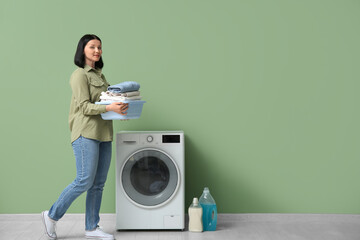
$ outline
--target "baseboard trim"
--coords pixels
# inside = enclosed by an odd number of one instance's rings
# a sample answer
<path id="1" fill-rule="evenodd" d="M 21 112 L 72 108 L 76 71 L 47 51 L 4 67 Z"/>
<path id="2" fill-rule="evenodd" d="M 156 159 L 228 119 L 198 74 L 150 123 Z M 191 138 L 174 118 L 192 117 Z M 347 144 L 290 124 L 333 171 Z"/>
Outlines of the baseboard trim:
<path id="1" fill-rule="evenodd" d="M 259 213 L 249 213 L 245 214 L 218 214 L 218 221 L 229 221 L 252 222 L 256 221 L 267 222 L 277 222 L 281 221 L 284 222 L 288 221 L 295 222 L 306 222 L 310 220 L 312 221 L 327 222 L 360 222 L 360 214 L 312 214 L 308 213 L 304 214 L 294 214 L 272 213 L 265 213 L 267 214 Z"/>
<path id="2" fill-rule="evenodd" d="M 310 221 L 315 222 L 339 222 L 350 223 L 348 222 L 359 223 L 360 221 L 360 214 L 291 214 L 265 213 L 267 214 L 259 213 L 228 213 L 226 214 L 218 214 L 218 221 L 225 222 L 231 221 L 242 222 L 306 222 Z M 36 214 L 0 214 L 0 221 L 32 221 L 41 219 L 41 212 Z M 63 220 L 71 219 L 72 220 L 81 220 L 85 218 L 85 214 L 76 214 L 70 213 L 64 215 Z M 104 220 L 115 220 L 115 213 L 103 213 L 99 216 Z M 188 219 L 187 213 L 185 218 Z"/>

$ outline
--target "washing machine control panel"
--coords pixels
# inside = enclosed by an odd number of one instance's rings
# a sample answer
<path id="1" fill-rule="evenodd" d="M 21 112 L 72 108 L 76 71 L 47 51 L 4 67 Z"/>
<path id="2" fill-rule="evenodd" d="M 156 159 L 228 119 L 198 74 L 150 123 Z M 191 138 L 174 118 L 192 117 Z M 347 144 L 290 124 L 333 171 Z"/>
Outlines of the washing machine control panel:
<path id="1" fill-rule="evenodd" d="M 125 141 L 127 142 L 143 144 L 152 144 L 156 145 L 161 144 L 181 144 L 182 140 L 181 136 L 178 134 L 162 134 L 150 133 L 146 135 L 145 134 L 143 135 L 137 136 L 136 140 L 134 139 L 129 139 L 134 141 Z"/>

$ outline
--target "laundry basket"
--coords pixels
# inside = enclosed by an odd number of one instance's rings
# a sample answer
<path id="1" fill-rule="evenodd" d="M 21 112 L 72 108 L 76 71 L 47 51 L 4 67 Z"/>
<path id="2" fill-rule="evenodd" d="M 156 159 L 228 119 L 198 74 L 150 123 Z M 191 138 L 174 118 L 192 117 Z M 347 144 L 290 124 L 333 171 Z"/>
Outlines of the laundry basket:
<path id="1" fill-rule="evenodd" d="M 112 120 L 131 119 L 136 119 L 140 118 L 143 106 L 143 104 L 147 101 L 135 100 L 129 100 L 127 101 L 122 101 L 123 103 L 127 103 L 129 104 L 128 108 L 127 113 L 126 115 L 122 115 L 115 112 L 111 111 L 104 113 L 101 114 L 102 118 L 105 120 Z M 106 105 L 108 105 L 112 103 L 113 102 L 106 101 L 108 102 L 95 102 L 95 104 Z"/>

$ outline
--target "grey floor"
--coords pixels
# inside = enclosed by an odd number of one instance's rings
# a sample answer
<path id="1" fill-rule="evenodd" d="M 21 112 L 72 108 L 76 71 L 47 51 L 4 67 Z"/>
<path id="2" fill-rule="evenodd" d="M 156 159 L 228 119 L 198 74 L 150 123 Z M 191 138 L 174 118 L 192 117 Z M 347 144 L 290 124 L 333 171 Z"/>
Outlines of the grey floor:
<path id="1" fill-rule="evenodd" d="M 100 223 L 105 231 L 113 233 L 117 240 L 125 239 L 134 240 L 166 240 L 170 239 L 183 240 L 200 240 L 204 239 L 236 240 L 244 239 L 249 240 L 347 240 L 360 240 L 360 215 L 297 214 L 219 214 L 218 221 L 217 231 L 213 232 L 193 233 L 186 231 L 115 231 L 115 214 L 102 214 Z M 0 214 L 0 240 L 41 240 L 46 239 L 41 221 L 40 214 Z M 84 239 L 84 214 L 67 214 L 57 223 L 57 231 L 58 239 L 77 240 Z"/>

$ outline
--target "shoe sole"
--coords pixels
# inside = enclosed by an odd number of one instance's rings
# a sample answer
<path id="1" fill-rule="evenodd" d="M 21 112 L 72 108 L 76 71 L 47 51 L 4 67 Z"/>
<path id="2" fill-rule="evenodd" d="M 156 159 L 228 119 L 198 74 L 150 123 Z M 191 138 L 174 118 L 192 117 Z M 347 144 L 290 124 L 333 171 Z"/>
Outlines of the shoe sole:
<path id="1" fill-rule="evenodd" d="M 45 215 L 44 217 L 45 211 L 43 211 L 42 214 L 42 220 L 44 228 L 45 233 L 48 237 L 48 238 L 53 240 L 54 239 L 58 239 L 55 237 L 51 237 L 48 233 L 46 228 L 45 219 Z"/>
<path id="2" fill-rule="evenodd" d="M 115 240 L 115 238 L 111 238 L 97 237 L 86 236 L 85 238 L 88 239 L 92 239 L 107 240 Z"/>
<path id="3" fill-rule="evenodd" d="M 112 237 L 108 237 L 106 238 L 107 237 L 94 236 L 85 236 L 86 239 L 93 239 L 108 240 L 114 240 L 116 239 Z"/>

